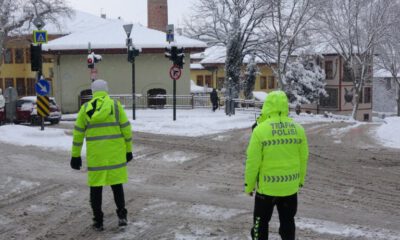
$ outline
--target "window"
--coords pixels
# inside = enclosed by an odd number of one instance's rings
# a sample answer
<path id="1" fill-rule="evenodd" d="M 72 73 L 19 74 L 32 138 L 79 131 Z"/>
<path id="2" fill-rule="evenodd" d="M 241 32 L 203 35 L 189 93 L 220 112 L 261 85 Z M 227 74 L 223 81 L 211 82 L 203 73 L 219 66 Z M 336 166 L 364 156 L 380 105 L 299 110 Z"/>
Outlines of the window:
<path id="1" fill-rule="evenodd" d="M 12 49 L 8 48 L 9 49 L 5 49 L 4 52 L 4 63 L 7 64 L 12 64 L 13 62 L 13 60 Z"/>
<path id="2" fill-rule="evenodd" d="M 17 48 L 19 49 L 15 49 L 15 63 L 24 63 L 24 49 L 23 49 Z"/>
<path id="3" fill-rule="evenodd" d="M 364 90 L 364 103 L 371 103 L 372 93 L 372 91 L 371 87 L 365 87 Z"/>
<path id="4" fill-rule="evenodd" d="M 35 84 L 36 80 L 33 78 L 27 78 L 27 95 L 29 96 L 36 95 L 35 90 Z"/>
<path id="5" fill-rule="evenodd" d="M 54 71 L 53 67 L 49 67 L 49 77 L 52 78 L 54 77 Z"/>
<path id="6" fill-rule="evenodd" d="M 206 75 L 205 78 L 205 84 L 209 87 L 213 87 L 212 82 L 212 76 L 210 75 Z"/>
<path id="7" fill-rule="evenodd" d="M 275 87 L 275 77 L 274 76 L 270 76 L 268 79 L 268 89 L 274 89 Z"/>
<path id="8" fill-rule="evenodd" d="M 26 89 L 25 83 L 25 79 L 23 78 L 16 78 L 16 85 L 18 96 L 25 96 L 26 94 L 25 88 Z"/>
<path id="9" fill-rule="evenodd" d="M 31 54 L 30 53 L 30 49 L 28 48 L 25 52 L 26 56 L 25 54 L 26 58 L 26 63 L 30 63 L 31 61 L 30 60 Z"/>
<path id="10" fill-rule="evenodd" d="M 50 93 L 48 94 L 53 95 L 53 83 L 51 78 L 46 78 L 47 82 L 48 81 L 50 88 Z"/>
<path id="11" fill-rule="evenodd" d="M 224 82 L 225 78 L 223 77 L 219 77 L 218 80 L 217 85 L 217 87 L 220 91 L 224 86 Z"/>
<path id="12" fill-rule="evenodd" d="M 203 86 L 204 84 L 203 79 L 204 81 L 204 79 L 202 75 L 198 75 L 197 77 L 197 81 L 196 82 L 198 86 Z"/>
<path id="13" fill-rule="evenodd" d="M 364 92 L 362 88 L 359 93 L 358 103 L 359 101 L 359 103 L 363 103 L 363 92 Z"/>
<path id="14" fill-rule="evenodd" d="M 392 89 L 392 85 L 391 78 L 384 78 L 384 80 L 386 84 L 386 90 L 391 90 Z"/>
<path id="15" fill-rule="evenodd" d="M 325 69 L 326 79 L 333 79 L 333 61 L 325 61 Z"/>
<path id="16" fill-rule="evenodd" d="M 343 81 L 346 82 L 352 82 L 353 80 L 353 75 L 352 70 L 349 65 L 345 62 L 343 65 Z"/>
<path id="17" fill-rule="evenodd" d="M 267 89 L 267 78 L 265 76 L 261 76 L 260 79 L 260 89 Z"/>
<path id="18" fill-rule="evenodd" d="M 14 87 L 13 78 L 5 78 L 5 88 L 12 87 Z"/>
<path id="19" fill-rule="evenodd" d="M 333 108 L 337 108 L 338 106 L 338 89 L 336 88 L 326 88 L 326 91 L 328 95 L 328 97 L 321 96 L 320 101 L 321 106 L 326 107 Z"/>

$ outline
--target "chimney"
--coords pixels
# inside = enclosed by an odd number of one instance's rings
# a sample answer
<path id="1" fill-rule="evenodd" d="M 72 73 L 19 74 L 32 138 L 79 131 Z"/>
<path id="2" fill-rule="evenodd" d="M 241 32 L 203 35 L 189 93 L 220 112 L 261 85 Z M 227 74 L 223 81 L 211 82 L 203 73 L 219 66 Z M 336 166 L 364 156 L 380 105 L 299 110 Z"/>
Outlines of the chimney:
<path id="1" fill-rule="evenodd" d="M 149 28 L 161 31 L 166 32 L 166 28 L 168 24 L 168 0 L 148 0 L 148 28 Z"/>

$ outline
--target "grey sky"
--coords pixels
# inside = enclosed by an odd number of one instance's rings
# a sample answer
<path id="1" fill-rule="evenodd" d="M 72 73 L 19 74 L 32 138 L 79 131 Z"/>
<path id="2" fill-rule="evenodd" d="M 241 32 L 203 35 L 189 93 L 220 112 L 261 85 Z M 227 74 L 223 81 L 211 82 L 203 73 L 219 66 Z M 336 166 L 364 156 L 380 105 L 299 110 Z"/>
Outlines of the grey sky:
<path id="1" fill-rule="evenodd" d="M 108 18 L 113 18 L 122 17 L 125 21 L 135 23 L 140 23 L 145 26 L 147 26 L 147 0 L 68 0 L 70 6 L 71 6 L 75 9 L 90 13 L 98 16 L 102 13 L 106 14 Z M 185 16 L 189 16 L 191 11 L 191 7 L 196 0 L 168 0 L 169 16 L 169 24 L 175 24 L 175 27 L 182 25 Z"/>

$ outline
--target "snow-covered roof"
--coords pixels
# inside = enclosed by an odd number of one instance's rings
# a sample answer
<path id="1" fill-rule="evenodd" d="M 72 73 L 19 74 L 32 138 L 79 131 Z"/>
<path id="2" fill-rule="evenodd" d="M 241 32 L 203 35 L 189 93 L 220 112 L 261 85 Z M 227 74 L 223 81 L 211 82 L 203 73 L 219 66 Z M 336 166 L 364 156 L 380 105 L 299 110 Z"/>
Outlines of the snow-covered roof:
<path id="1" fill-rule="evenodd" d="M 197 63 L 194 63 L 190 64 L 190 69 L 197 70 L 204 70 L 205 69 L 201 64 Z"/>
<path id="2" fill-rule="evenodd" d="M 392 78 L 392 74 L 388 71 L 384 69 L 374 69 L 373 74 L 373 78 Z M 398 73 L 398 77 L 400 77 L 400 73 Z"/>
<path id="3" fill-rule="evenodd" d="M 225 64 L 226 54 L 226 47 L 222 46 L 213 46 L 208 48 L 204 51 L 205 52 L 194 54 L 193 58 L 192 56 L 191 58 L 194 59 L 203 59 L 199 62 L 202 64 Z M 250 55 L 246 55 L 244 59 L 243 63 L 247 64 L 250 61 L 251 57 Z M 259 63 L 264 63 L 264 62 L 261 58 L 257 57 L 256 58 L 256 62 Z"/>
<path id="4" fill-rule="evenodd" d="M 48 42 L 49 43 L 43 45 L 43 50 L 86 50 L 88 47 L 88 42 L 90 42 L 93 49 L 119 49 L 126 48 L 126 34 L 123 28 L 124 21 L 117 19 L 104 19 L 99 16 L 97 20 L 89 15 L 78 13 L 77 17 L 82 17 L 81 23 L 79 23 L 75 20 L 67 25 L 71 34 Z M 166 34 L 163 32 L 147 28 L 139 24 L 134 24 L 131 35 L 135 47 L 140 48 L 163 48 L 168 46 L 168 42 L 166 42 Z M 207 47 L 206 43 L 181 36 L 176 35 L 175 38 L 177 46 L 187 48 L 203 48 Z"/>
<path id="5" fill-rule="evenodd" d="M 66 16 L 59 17 L 57 20 L 59 24 L 57 24 L 44 20 L 46 25 L 44 26 L 43 30 L 47 30 L 48 34 L 57 35 L 64 35 L 82 31 L 92 28 L 95 26 L 100 26 L 104 24 L 113 21 L 117 21 L 114 19 L 107 19 L 84 12 L 76 10 L 75 9 L 70 17 Z M 32 24 L 27 23 L 18 31 L 13 34 L 20 34 L 21 32 L 25 34 L 31 34 L 33 30 L 36 30 L 36 27 Z"/>

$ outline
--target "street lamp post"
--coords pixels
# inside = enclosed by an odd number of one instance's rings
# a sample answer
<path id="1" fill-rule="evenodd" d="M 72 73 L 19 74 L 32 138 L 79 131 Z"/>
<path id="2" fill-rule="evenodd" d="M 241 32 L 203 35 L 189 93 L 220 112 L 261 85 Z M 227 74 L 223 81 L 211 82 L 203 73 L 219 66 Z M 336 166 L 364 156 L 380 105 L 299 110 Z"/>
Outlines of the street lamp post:
<path id="1" fill-rule="evenodd" d="M 125 24 L 127 25 L 123 25 L 123 27 L 126 33 L 127 37 L 126 42 L 128 57 L 128 62 L 132 63 L 132 119 L 135 120 L 136 118 L 135 110 L 136 106 L 135 91 L 135 57 L 139 55 L 139 50 L 135 49 L 135 46 L 133 45 L 132 38 L 130 38 L 131 32 L 132 32 L 133 24 Z"/>

